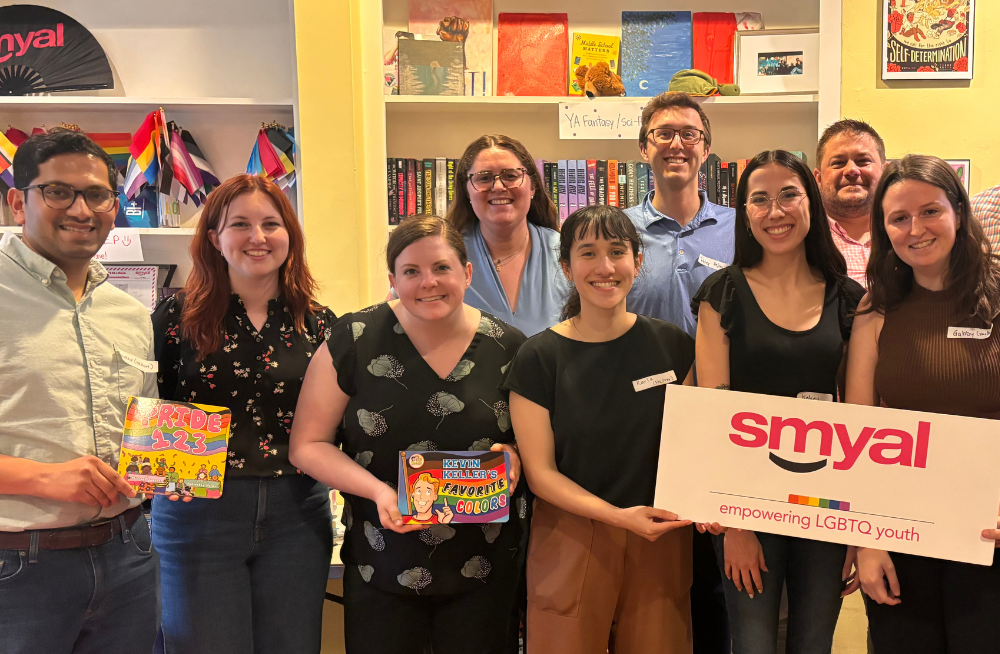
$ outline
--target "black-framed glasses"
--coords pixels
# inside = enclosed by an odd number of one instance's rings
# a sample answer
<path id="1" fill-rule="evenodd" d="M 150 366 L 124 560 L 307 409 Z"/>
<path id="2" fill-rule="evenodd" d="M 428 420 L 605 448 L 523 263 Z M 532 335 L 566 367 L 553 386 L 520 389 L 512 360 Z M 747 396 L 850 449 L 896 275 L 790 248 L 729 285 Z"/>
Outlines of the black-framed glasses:
<path id="1" fill-rule="evenodd" d="M 792 211 L 799 207 L 806 194 L 798 191 L 790 190 L 780 192 L 776 198 L 772 198 L 762 195 L 755 195 L 748 199 L 746 205 L 748 215 L 752 217 L 762 217 L 767 215 L 770 211 L 772 203 L 776 203 L 779 208 L 783 211 Z"/>
<path id="2" fill-rule="evenodd" d="M 662 145 L 670 144 L 674 140 L 675 135 L 679 135 L 681 143 L 685 145 L 694 145 L 702 141 L 705 137 L 704 131 L 694 128 L 686 128 L 676 129 L 668 127 L 659 127 L 649 131 L 647 135 L 655 144 Z"/>
<path id="3" fill-rule="evenodd" d="M 469 174 L 467 177 L 476 191 L 487 192 L 494 188 L 496 180 L 499 179 L 501 183 L 506 189 L 510 189 L 522 186 L 527 171 L 523 168 L 519 168 L 503 169 L 499 174 L 495 174 L 491 171 L 483 171 Z"/>
<path id="4" fill-rule="evenodd" d="M 98 214 L 110 211 L 114 208 L 117 193 L 108 189 L 100 188 L 91 188 L 83 190 L 78 190 L 62 184 L 40 184 L 21 188 L 22 192 L 34 189 L 39 189 L 44 202 L 49 208 L 64 210 L 70 208 L 76 201 L 78 195 L 83 196 L 85 202 L 90 209 Z"/>

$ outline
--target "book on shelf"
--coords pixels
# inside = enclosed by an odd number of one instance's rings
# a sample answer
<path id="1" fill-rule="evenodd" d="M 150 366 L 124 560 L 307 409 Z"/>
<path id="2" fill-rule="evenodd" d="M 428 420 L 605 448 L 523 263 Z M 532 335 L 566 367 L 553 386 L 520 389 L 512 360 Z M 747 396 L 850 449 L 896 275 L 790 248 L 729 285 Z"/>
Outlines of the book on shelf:
<path id="1" fill-rule="evenodd" d="M 428 215 L 433 215 L 434 170 L 434 160 L 430 159 L 425 159 L 421 161 L 421 167 L 423 171 L 423 193 L 424 197 L 423 214 Z"/>
<path id="2" fill-rule="evenodd" d="M 549 195 L 550 199 L 555 200 L 554 193 L 552 186 L 552 181 L 551 162 L 543 162 L 543 169 L 542 178 L 545 192 Z"/>
<path id="3" fill-rule="evenodd" d="M 636 204 L 642 204 L 643 201 L 649 189 L 648 181 L 649 181 L 648 173 L 649 165 L 644 162 L 637 162 L 636 166 L 637 192 L 636 191 L 637 200 Z"/>
<path id="4" fill-rule="evenodd" d="M 450 210 L 454 202 L 455 180 L 455 175 L 456 159 L 446 159 L 447 183 L 447 210 Z"/>
<path id="5" fill-rule="evenodd" d="M 602 205 L 609 204 L 607 191 L 608 181 L 608 160 L 596 160 L 596 167 L 597 197 L 597 203 Z"/>
<path id="6" fill-rule="evenodd" d="M 738 181 L 737 171 L 738 167 L 738 162 L 729 162 L 729 169 L 730 176 L 729 185 L 730 192 L 729 197 L 729 202 L 728 206 L 731 208 L 736 208 L 736 193 Z"/>
<path id="7" fill-rule="evenodd" d="M 627 193 L 627 199 L 628 207 L 636 206 L 637 190 L 637 175 L 636 162 L 633 160 L 629 160 L 626 165 L 627 185 L 628 195 Z"/>
<path id="8" fill-rule="evenodd" d="M 576 160 L 571 159 L 567 161 L 567 182 L 568 204 L 568 214 L 572 214 L 579 208 L 577 182 L 577 164 Z"/>
<path id="9" fill-rule="evenodd" d="M 559 205 L 558 170 L 558 162 L 548 162 L 547 164 L 549 171 L 549 186 L 551 194 L 551 198 L 557 209 Z"/>
<path id="10" fill-rule="evenodd" d="M 387 182 L 387 195 L 388 225 L 396 224 L 397 210 L 396 206 L 397 198 L 395 162 L 395 158 L 387 158 L 386 162 Z"/>
<path id="11" fill-rule="evenodd" d="M 464 46 L 464 94 L 468 96 L 492 96 L 492 26 L 493 5 L 492 0 L 408 0 L 409 11 L 408 26 L 410 32 L 445 42 L 461 42 Z"/>
<path id="12" fill-rule="evenodd" d="M 709 201 L 718 205 L 719 186 L 718 185 L 718 164 L 720 160 L 719 156 L 711 152 L 703 165 L 706 171 L 708 187 L 706 192 Z"/>
<path id="13" fill-rule="evenodd" d="M 443 218 L 446 214 L 448 205 L 447 196 L 447 163 L 446 159 L 442 157 L 435 158 L 435 175 L 434 198 L 434 214 Z"/>
<path id="14" fill-rule="evenodd" d="M 396 220 L 394 224 L 398 224 L 406 215 L 406 180 L 405 159 L 396 158 L 397 207 Z"/>
<path id="15" fill-rule="evenodd" d="M 587 206 L 597 205 L 597 160 L 586 160 L 586 173 L 587 195 Z"/>
<path id="16" fill-rule="evenodd" d="M 730 204 L 730 179 L 729 162 L 723 161 L 719 161 L 719 204 L 727 208 Z"/>
<path id="17" fill-rule="evenodd" d="M 618 163 L 618 191 L 619 207 L 623 209 L 629 208 L 628 197 L 628 186 L 627 161 L 622 161 Z"/>
<path id="18" fill-rule="evenodd" d="M 620 37 L 575 32 L 572 39 L 571 62 L 569 73 L 568 96 L 585 96 L 585 89 L 581 86 L 580 77 L 575 73 L 580 66 L 588 66 L 600 62 L 607 62 L 612 73 L 618 73 L 620 42 Z"/>
<path id="19" fill-rule="evenodd" d="M 410 95 L 458 96 L 465 95 L 464 47 L 462 43 L 454 42 L 404 39 L 397 39 L 398 47 L 399 95 Z"/>
<path id="20" fill-rule="evenodd" d="M 622 13 L 621 32 L 621 77 L 626 90 L 626 96 L 641 97 L 655 96 L 668 88 L 671 77 L 679 71 L 692 68 L 692 16 L 690 11 L 626 11 Z"/>
<path id="21" fill-rule="evenodd" d="M 568 205 L 567 178 L 567 160 L 561 158 L 557 163 L 557 182 L 558 210 L 560 221 L 564 221 L 569 216 Z"/>
<path id="22" fill-rule="evenodd" d="M 566 13 L 499 13 L 497 28 L 497 74 L 496 91 L 498 96 L 565 96 L 568 65 L 568 18 Z"/>
<path id="23" fill-rule="evenodd" d="M 422 189 L 422 184 L 417 184 L 416 171 L 416 161 L 411 158 L 406 160 L 407 170 L 407 216 L 414 215 L 419 211 L 417 196 L 419 192 L 422 196 L 422 190 L 418 191 L 418 189 Z"/>

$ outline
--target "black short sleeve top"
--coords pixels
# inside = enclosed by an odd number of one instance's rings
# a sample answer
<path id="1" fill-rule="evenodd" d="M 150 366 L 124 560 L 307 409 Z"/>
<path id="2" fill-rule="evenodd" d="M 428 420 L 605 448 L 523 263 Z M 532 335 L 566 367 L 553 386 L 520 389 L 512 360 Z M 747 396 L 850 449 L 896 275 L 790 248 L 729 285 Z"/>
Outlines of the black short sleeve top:
<path id="1" fill-rule="evenodd" d="M 344 452 L 386 484 L 397 490 L 400 450 L 489 450 L 493 444 L 514 442 L 506 394 L 499 386 L 500 378 L 525 337 L 517 330 L 483 311 L 479 328 L 458 364 L 446 378 L 439 377 L 416 350 L 389 305 L 385 302 L 340 318 L 327 341 L 340 387 L 350 398 L 338 436 Z M 343 520 L 347 531 L 341 557 L 345 563 L 357 566 L 363 578 L 385 591 L 404 594 L 453 594 L 481 587 L 491 579 L 510 572 L 526 528 L 527 506 L 523 481 L 515 490 L 508 523 L 435 525 L 420 531 L 398 534 L 382 527 L 373 501 L 346 493 Z"/>
<path id="2" fill-rule="evenodd" d="M 506 376 L 504 387 L 549 410 L 555 444 L 556 463 L 560 472 L 596 496 L 620 508 L 653 504 L 665 394 L 665 385 L 641 384 L 638 391 L 633 383 L 666 373 L 675 378 L 672 383 L 682 384 L 694 361 L 694 340 L 678 327 L 665 321 L 638 315 L 635 323 L 625 334 L 611 341 L 596 343 L 573 340 L 548 329 L 531 338 L 521 347 Z"/>

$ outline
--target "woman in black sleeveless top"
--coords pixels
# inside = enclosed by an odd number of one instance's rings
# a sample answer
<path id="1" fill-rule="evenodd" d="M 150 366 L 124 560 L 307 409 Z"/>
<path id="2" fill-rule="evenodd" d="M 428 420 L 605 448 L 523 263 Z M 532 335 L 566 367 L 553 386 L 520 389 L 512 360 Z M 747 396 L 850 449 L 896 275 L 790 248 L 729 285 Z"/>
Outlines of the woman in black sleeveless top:
<path id="1" fill-rule="evenodd" d="M 692 309 L 698 316 L 696 355 L 699 386 L 790 397 L 832 401 L 838 398 L 838 374 L 850 334 L 851 316 L 864 292 L 861 286 L 846 276 L 846 263 L 832 241 L 817 184 L 801 159 L 781 150 L 761 153 L 749 163 L 738 185 L 734 265 L 710 275 L 692 301 Z M 842 581 L 851 571 L 855 554 L 843 545 L 744 530 L 726 530 L 712 524 L 720 566 L 728 579 L 724 583 L 732 630 L 734 654 L 774 653 L 776 647 L 781 589 L 787 583 L 789 597 L 788 652 L 792 654 L 829 653 L 843 596 L 857 588 Z"/>

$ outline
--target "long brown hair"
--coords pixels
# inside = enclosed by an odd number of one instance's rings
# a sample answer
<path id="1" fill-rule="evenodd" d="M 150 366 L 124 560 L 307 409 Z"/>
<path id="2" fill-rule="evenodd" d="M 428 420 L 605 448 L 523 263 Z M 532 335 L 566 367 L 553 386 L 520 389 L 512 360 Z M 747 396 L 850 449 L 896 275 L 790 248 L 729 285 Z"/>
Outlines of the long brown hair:
<path id="1" fill-rule="evenodd" d="M 197 360 L 200 361 L 220 347 L 224 319 L 230 305 L 231 288 L 227 261 L 209 238 L 209 231 L 220 231 L 232 202 L 239 195 L 255 192 L 263 193 L 269 198 L 280 215 L 289 236 L 288 256 L 279 269 L 279 282 L 281 295 L 293 318 L 295 330 L 301 335 L 305 330 L 305 315 L 321 308 L 315 301 L 316 283 L 309 271 L 305 258 L 303 232 L 289 200 L 277 185 L 267 178 L 242 173 L 226 180 L 209 195 L 192 240 L 190 251 L 193 267 L 179 296 L 182 301 L 182 335 L 197 351 Z"/>
<path id="2" fill-rule="evenodd" d="M 973 216 L 968 195 L 962 183 L 950 165 L 937 157 L 921 155 L 907 155 L 903 159 L 891 162 L 886 167 L 875 191 L 871 222 L 871 253 L 866 273 L 868 282 L 870 305 L 858 313 L 878 312 L 882 314 L 897 307 L 911 291 L 913 283 L 913 270 L 894 251 L 885 226 L 884 197 L 889 188 L 906 180 L 920 181 L 936 186 L 944 192 L 958 220 L 955 241 L 952 247 L 946 281 L 959 310 L 991 324 L 1000 309 L 1000 265 L 978 220 Z"/>
<path id="3" fill-rule="evenodd" d="M 478 221 L 471 204 L 466 185 L 471 165 L 482 150 L 494 148 L 506 150 L 515 155 L 531 181 L 535 192 L 527 214 L 527 221 L 559 232 L 558 210 L 552 201 L 531 155 L 519 141 L 503 135 L 494 134 L 481 136 L 470 144 L 457 164 L 455 174 L 454 202 L 446 217 L 459 232 L 465 234 Z"/>

